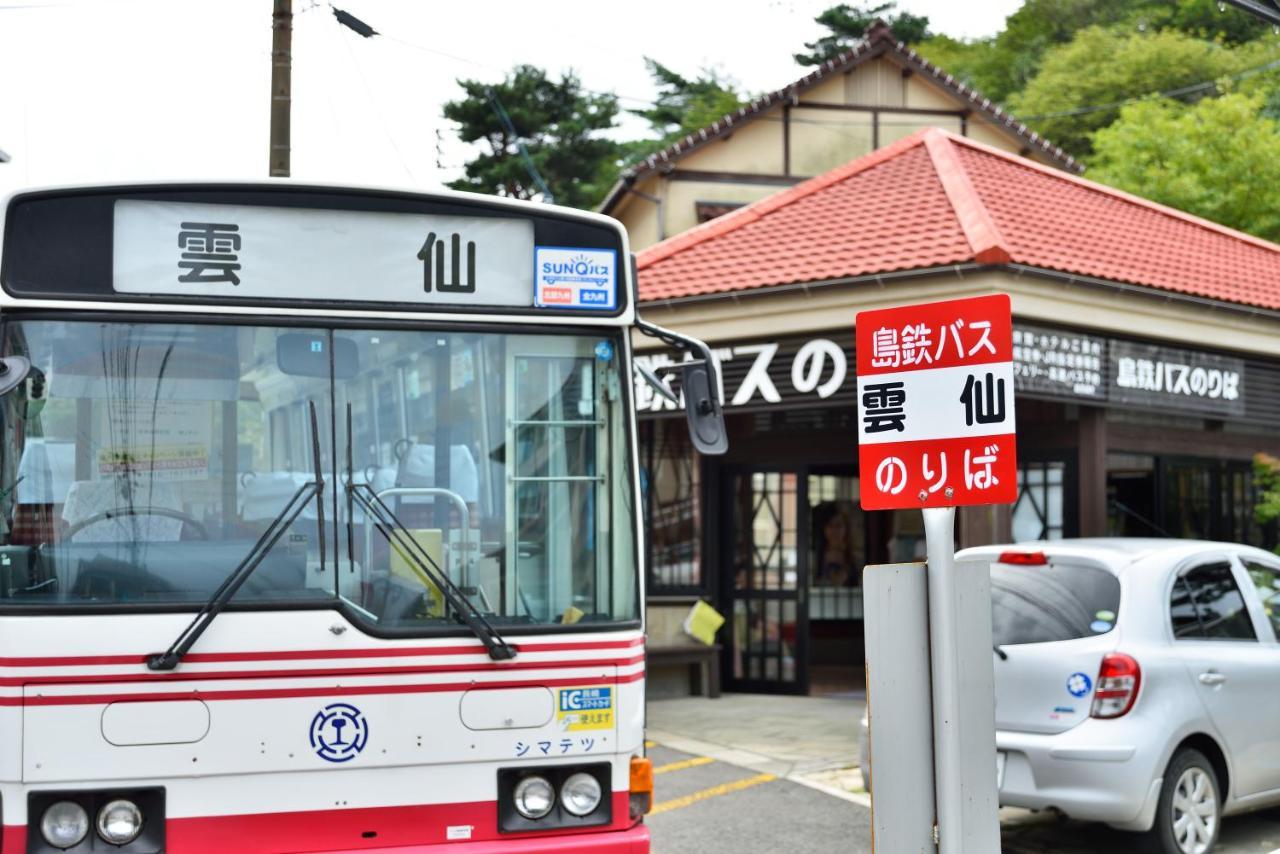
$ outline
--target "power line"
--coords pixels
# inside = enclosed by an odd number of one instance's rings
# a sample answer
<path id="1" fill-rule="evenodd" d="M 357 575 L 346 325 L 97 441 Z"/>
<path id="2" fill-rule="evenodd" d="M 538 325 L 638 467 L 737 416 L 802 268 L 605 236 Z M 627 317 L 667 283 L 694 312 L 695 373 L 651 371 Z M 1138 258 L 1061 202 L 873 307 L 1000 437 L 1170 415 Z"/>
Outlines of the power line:
<path id="1" fill-rule="evenodd" d="M 535 185 L 543 195 L 544 200 L 548 203 L 554 203 L 554 196 L 537 169 L 509 116 L 491 87 L 485 90 L 490 104 L 506 131 L 512 138 L 526 169 Z"/>
<path id="2" fill-rule="evenodd" d="M 351 45 L 348 38 L 343 36 L 342 40 L 347 49 L 371 107 L 377 116 L 385 136 L 400 162 L 401 166 L 414 184 L 420 183 L 416 177 L 391 133 L 381 109 L 375 100 L 367 79 Z"/>
<path id="3" fill-rule="evenodd" d="M 397 36 L 375 31 L 361 20 L 344 11 L 335 8 L 329 3 L 340 23 L 354 29 L 363 36 L 365 28 L 372 34 L 405 47 L 447 59 L 459 63 L 505 75 L 508 70 L 488 63 L 482 62 L 404 39 Z M 582 91 L 592 95 L 611 97 L 649 107 L 657 106 L 655 100 L 581 87 Z M 356 24 L 349 23 L 348 19 Z"/>

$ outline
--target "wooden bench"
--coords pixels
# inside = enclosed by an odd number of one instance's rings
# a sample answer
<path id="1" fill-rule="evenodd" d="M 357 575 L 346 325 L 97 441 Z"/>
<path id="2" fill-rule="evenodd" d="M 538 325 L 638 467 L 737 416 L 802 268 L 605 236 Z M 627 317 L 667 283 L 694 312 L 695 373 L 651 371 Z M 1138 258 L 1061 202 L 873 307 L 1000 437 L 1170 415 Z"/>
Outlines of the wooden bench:
<path id="1" fill-rule="evenodd" d="M 721 693 L 720 668 L 721 645 L 683 644 L 671 645 L 646 645 L 646 666 L 661 665 L 683 665 L 690 666 L 690 692 L 696 696 L 700 695 L 718 699 Z"/>

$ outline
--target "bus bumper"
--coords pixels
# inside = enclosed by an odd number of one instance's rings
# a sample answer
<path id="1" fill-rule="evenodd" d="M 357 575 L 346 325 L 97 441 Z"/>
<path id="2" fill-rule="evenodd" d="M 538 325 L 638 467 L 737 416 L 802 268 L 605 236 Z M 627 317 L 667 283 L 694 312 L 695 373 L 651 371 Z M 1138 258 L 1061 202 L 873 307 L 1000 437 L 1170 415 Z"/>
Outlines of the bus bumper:
<path id="1" fill-rule="evenodd" d="M 639 824 L 626 830 L 543 837 L 521 837 L 488 841 L 462 842 L 378 848 L 345 849 L 324 854 L 427 854 L 522 854 L 560 854 L 564 852 L 575 854 L 650 854 L 650 833 L 646 825 Z"/>

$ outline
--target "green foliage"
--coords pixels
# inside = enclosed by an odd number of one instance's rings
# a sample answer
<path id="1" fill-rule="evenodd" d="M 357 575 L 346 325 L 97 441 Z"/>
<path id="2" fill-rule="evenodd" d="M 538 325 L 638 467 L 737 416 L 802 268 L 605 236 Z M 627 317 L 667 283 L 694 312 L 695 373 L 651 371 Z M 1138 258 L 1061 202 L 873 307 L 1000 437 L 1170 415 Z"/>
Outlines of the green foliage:
<path id="1" fill-rule="evenodd" d="M 1136 194 L 1272 241 L 1280 238 L 1280 124 L 1259 114 L 1264 100 L 1260 94 L 1233 93 L 1217 98 L 1208 98 L 1189 106 L 1167 99 L 1153 99 L 1123 107 L 1117 122 L 1097 133 L 1090 177 Z"/>
<path id="2" fill-rule="evenodd" d="M 566 71 L 558 81 L 549 78 L 543 70 L 527 65 L 518 65 L 501 84 L 489 85 L 477 80 L 458 80 L 465 97 L 444 104 L 444 117 L 459 124 L 459 137 L 466 142 L 484 143 L 489 148 L 466 164 L 465 177 L 448 184 L 455 189 L 527 199 L 540 195 L 518 146 L 522 144 L 529 158 L 554 195 L 556 203 L 583 208 L 593 207 L 604 195 L 614 179 L 621 147 L 603 133 L 614 127 L 618 109 L 616 97 L 585 92 L 575 74 Z M 511 134 L 500 118 L 494 100 L 507 112 L 515 132 Z"/>
<path id="3" fill-rule="evenodd" d="M 828 8 L 815 18 L 816 22 L 826 28 L 830 32 L 815 41 L 806 43 L 807 52 L 794 53 L 795 61 L 803 66 L 818 65 L 853 47 L 860 41 L 868 28 L 879 18 L 886 21 L 898 39 L 908 44 L 916 44 L 929 37 L 928 18 L 897 10 L 897 0 L 891 0 L 872 5 L 873 0 L 854 4 L 842 3 Z"/>
<path id="4" fill-rule="evenodd" d="M 629 111 L 649 121 L 658 138 L 652 147 L 662 147 L 674 139 L 704 127 L 742 106 L 743 100 L 732 84 L 718 75 L 713 69 L 703 69 L 700 76 L 692 79 L 684 77 L 656 60 L 645 57 L 646 66 L 659 91 L 653 106 L 647 109 Z"/>
<path id="5" fill-rule="evenodd" d="M 1232 51 L 1218 43 L 1197 39 L 1174 30 L 1126 34 L 1097 26 L 1080 31 L 1071 42 L 1046 51 L 1040 70 L 1022 92 L 1009 99 L 1013 113 L 1077 157 L 1091 152 L 1091 133 L 1114 122 L 1119 109 L 1097 109 L 1083 110 L 1216 79 L 1236 72 L 1257 59 L 1257 51 Z"/>
<path id="6" fill-rule="evenodd" d="M 914 47 L 919 54 L 965 84 L 990 97 L 989 92 L 1002 89 L 1005 70 L 1002 65 L 993 39 L 962 41 L 943 35 L 932 35 Z"/>
<path id="7" fill-rule="evenodd" d="M 1259 18 L 1234 8 L 1219 9 L 1217 0 L 1177 0 L 1168 16 L 1166 24 L 1188 34 L 1211 40 L 1217 40 L 1229 45 L 1241 44 L 1267 35 L 1270 31 L 1270 26 Z M 1169 4 L 1161 3 L 1157 8 L 1164 8 Z"/>
<path id="8" fill-rule="evenodd" d="M 1044 53 L 1052 47 L 1070 42 L 1078 31 L 1094 25 L 1109 26 L 1118 24 L 1137 9 L 1168 0 L 1025 0 L 1022 6 L 1006 19 L 1005 28 L 994 39 L 991 47 L 990 72 L 986 75 L 985 86 L 979 90 L 986 96 L 1000 102 L 1024 88 L 1038 72 Z"/>
<path id="9" fill-rule="evenodd" d="M 1256 492 L 1256 502 L 1254 508 L 1255 519 L 1259 525 L 1265 526 L 1280 518 L 1280 459 L 1264 453 L 1259 453 L 1254 456 L 1253 463 L 1254 484 Z M 1275 550 L 1280 554 L 1280 545 Z"/>
<path id="10" fill-rule="evenodd" d="M 1020 8 L 1006 19 L 1005 28 L 988 43 L 989 56 L 984 57 L 981 71 L 974 73 L 974 83 L 987 97 L 1002 101 L 1026 88 L 1037 75 L 1048 50 L 1072 41 L 1078 33 L 1091 27 L 1112 29 L 1118 35 L 1134 35 L 1171 29 L 1193 37 L 1234 46 L 1266 35 L 1270 30 L 1265 23 L 1236 9 L 1219 10 L 1217 0 L 1026 0 Z"/>

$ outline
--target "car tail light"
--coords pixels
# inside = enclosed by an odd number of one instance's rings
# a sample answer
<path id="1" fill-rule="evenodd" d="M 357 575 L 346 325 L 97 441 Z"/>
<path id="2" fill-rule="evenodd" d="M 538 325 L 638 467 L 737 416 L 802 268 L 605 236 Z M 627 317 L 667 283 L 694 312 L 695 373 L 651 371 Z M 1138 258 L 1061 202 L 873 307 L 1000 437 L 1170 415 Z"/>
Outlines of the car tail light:
<path id="1" fill-rule="evenodd" d="M 1030 552 L 1022 551 L 1005 551 L 1000 554 L 997 562 L 1002 564 L 1021 565 L 1029 565 L 1040 566 L 1048 564 L 1048 559 L 1043 551 L 1034 551 Z"/>
<path id="2" fill-rule="evenodd" d="M 1132 708 L 1138 694 L 1141 680 L 1141 670 L 1137 661 L 1131 656 L 1121 653 L 1110 653 L 1103 658 L 1098 675 L 1091 712 L 1092 717 L 1105 719 L 1122 717 Z"/>
<path id="3" fill-rule="evenodd" d="M 633 756 L 630 761 L 629 810 L 631 821 L 637 821 L 651 810 L 654 785 L 652 763 L 650 759 Z"/>

